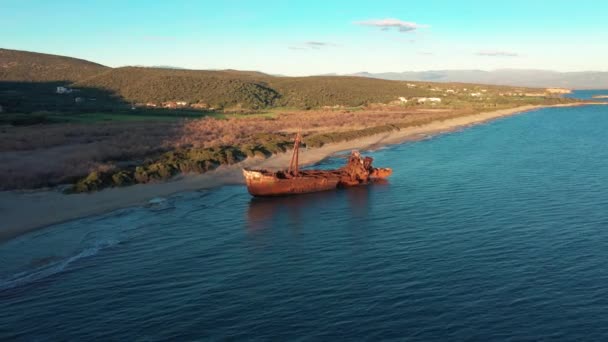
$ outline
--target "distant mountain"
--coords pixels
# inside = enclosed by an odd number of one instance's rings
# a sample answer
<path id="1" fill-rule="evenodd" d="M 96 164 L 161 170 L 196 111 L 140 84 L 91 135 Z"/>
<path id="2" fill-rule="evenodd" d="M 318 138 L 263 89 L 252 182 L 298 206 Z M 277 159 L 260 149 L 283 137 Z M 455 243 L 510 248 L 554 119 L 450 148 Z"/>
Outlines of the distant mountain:
<path id="1" fill-rule="evenodd" d="M 0 81 L 18 81 L 39 82 L 62 81 L 79 81 L 98 74 L 109 69 L 108 67 L 95 63 L 80 59 L 62 56 L 31 52 L 5 49 L 0 49 Z"/>
<path id="2" fill-rule="evenodd" d="M 493 71 L 473 70 L 441 70 L 413 72 L 415 71 L 397 72 L 375 73 L 361 72 L 352 75 L 355 76 L 375 78 L 390 80 L 424 81 L 427 82 L 455 82 L 500 85 L 535 87 L 561 87 L 575 89 L 608 89 L 608 72 L 589 71 L 583 72 L 560 72 L 545 70 L 523 69 L 501 69 Z"/>

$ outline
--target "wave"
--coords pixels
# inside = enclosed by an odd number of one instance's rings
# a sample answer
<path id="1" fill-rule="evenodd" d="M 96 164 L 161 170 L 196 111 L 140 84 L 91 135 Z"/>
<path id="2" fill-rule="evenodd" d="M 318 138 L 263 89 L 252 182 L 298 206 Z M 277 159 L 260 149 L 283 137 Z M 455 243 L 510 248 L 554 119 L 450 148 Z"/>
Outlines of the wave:
<path id="1" fill-rule="evenodd" d="M 149 202 L 144 205 L 144 207 L 152 211 L 162 211 L 172 209 L 176 208 L 175 207 L 172 201 L 166 198 L 160 197 L 156 197 L 152 199 L 148 201 Z"/>
<path id="2" fill-rule="evenodd" d="M 79 260 L 87 258 L 96 255 L 103 249 L 117 245 L 120 242 L 117 240 L 102 240 L 96 242 L 93 246 L 85 249 L 67 258 L 55 261 L 36 268 L 18 273 L 6 279 L 0 279 L 0 291 L 8 290 L 17 287 L 33 283 L 65 271 L 70 265 Z"/>

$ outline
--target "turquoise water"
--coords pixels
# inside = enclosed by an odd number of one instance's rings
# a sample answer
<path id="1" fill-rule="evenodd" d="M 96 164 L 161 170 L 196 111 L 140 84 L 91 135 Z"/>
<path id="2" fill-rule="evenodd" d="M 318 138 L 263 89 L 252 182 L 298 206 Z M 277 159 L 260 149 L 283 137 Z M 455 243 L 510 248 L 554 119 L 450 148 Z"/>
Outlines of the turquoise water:
<path id="1" fill-rule="evenodd" d="M 579 90 L 575 91 L 571 92 L 573 93 L 567 95 L 567 97 L 575 98 L 580 99 L 590 99 L 596 101 L 600 101 L 604 102 L 608 101 L 608 98 L 594 99 L 593 97 L 595 96 L 608 95 L 608 90 Z"/>
<path id="2" fill-rule="evenodd" d="M 213 190 L 185 193 L 148 205 L 54 226 L 0 245 L 0 340 L 50 341 L 59 340 L 126 340 L 267 339 L 279 340 L 388 339 L 431 341 L 468 340 L 608 340 L 608 108 L 599 106 L 540 110 L 420 141 L 371 152 L 377 165 L 394 167 L 395 173 L 388 184 L 272 200 L 252 200 L 242 186 L 227 186 Z M 322 163 L 321 167 L 334 167 L 344 161 L 336 157 Z"/>

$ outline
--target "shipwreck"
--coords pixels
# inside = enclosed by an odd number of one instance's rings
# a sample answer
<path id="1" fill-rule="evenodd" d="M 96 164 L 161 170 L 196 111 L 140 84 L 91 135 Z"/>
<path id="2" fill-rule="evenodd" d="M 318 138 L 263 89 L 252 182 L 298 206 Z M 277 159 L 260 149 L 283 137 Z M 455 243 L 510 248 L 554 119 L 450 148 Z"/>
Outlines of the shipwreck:
<path id="1" fill-rule="evenodd" d="M 364 157 L 356 150 L 351 152 L 346 165 L 338 169 L 326 170 L 299 170 L 299 151 L 301 143 L 301 136 L 298 132 L 295 138 L 293 152 L 288 170 L 273 171 L 262 169 L 243 169 L 243 173 L 249 193 L 253 196 L 258 197 L 292 195 L 331 190 L 343 187 L 348 187 L 368 184 L 388 177 L 393 173 L 391 168 L 377 168 L 372 166 L 373 158 L 369 157 Z"/>

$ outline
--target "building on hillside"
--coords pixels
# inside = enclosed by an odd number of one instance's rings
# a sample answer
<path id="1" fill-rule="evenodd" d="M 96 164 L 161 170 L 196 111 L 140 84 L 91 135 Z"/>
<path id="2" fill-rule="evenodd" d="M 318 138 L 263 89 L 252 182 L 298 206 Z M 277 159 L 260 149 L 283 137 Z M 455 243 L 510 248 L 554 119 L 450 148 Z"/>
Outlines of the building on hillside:
<path id="1" fill-rule="evenodd" d="M 193 103 L 190 107 L 192 108 L 199 109 L 209 109 L 209 105 L 207 103 L 199 102 L 194 104 Z"/>
<path id="2" fill-rule="evenodd" d="M 441 103 L 442 101 L 442 99 L 441 98 L 433 97 L 429 98 L 425 97 L 420 97 L 422 98 L 417 98 L 417 102 L 420 104 L 423 104 L 428 102 L 435 103 Z"/>
<path id="3" fill-rule="evenodd" d="M 470 96 L 473 97 L 480 97 L 483 95 L 479 92 L 475 92 L 477 93 L 471 93 Z"/>
<path id="4" fill-rule="evenodd" d="M 547 93 L 552 94 L 569 94 L 573 92 L 569 89 L 563 88 L 547 88 L 546 91 Z"/>
<path id="5" fill-rule="evenodd" d="M 341 105 L 325 105 L 320 108 L 327 110 L 333 110 L 342 109 L 345 107 Z"/>
<path id="6" fill-rule="evenodd" d="M 416 85 L 414 84 L 408 83 L 405 85 L 409 88 L 416 88 Z"/>
<path id="7" fill-rule="evenodd" d="M 177 101 L 176 104 L 177 107 L 184 107 L 188 106 L 188 102 L 184 101 Z"/>
<path id="8" fill-rule="evenodd" d="M 148 107 L 154 108 L 158 106 L 156 103 L 150 102 L 145 103 L 145 106 Z"/>
<path id="9" fill-rule="evenodd" d="M 177 103 L 174 101 L 166 101 L 168 102 L 164 102 L 161 104 L 162 108 L 173 109 L 177 108 Z"/>
<path id="10" fill-rule="evenodd" d="M 400 97 L 398 98 L 401 103 L 406 103 L 409 101 L 404 97 Z"/>
<path id="11" fill-rule="evenodd" d="M 404 102 L 398 99 L 399 100 L 394 100 L 389 102 L 386 104 L 378 104 L 381 106 L 387 106 L 385 105 L 392 106 L 401 106 L 406 104 L 407 102 L 408 101 Z"/>
<path id="12" fill-rule="evenodd" d="M 453 94 L 455 93 L 455 90 L 451 89 L 447 89 L 446 92 L 446 93 Z"/>

